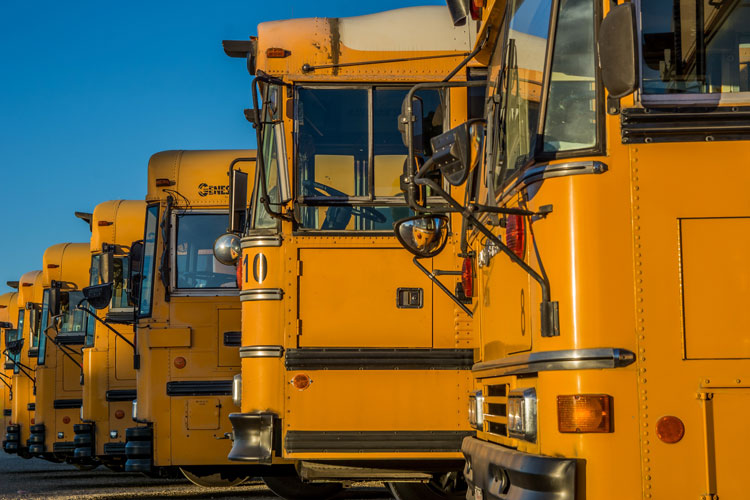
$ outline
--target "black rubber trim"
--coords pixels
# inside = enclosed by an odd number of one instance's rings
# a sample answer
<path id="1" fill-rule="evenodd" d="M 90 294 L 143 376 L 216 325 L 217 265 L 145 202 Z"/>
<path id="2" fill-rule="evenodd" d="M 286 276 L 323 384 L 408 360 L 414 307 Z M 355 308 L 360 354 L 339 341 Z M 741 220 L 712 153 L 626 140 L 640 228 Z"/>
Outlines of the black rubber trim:
<path id="1" fill-rule="evenodd" d="M 106 391 L 105 396 L 106 401 L 112 402 L 116 402 L 131 401 L 136 399 L 137 395 L 137 391 L 134 389 L 130 390 L 126 389 L 122 389 L 118 390 L 110 390 Z"/>
<path id="2" fill-rule="evenodd" d="M 672 109 L 650 108 L 626 108 L 621 111 L 621 127 L 622 143 L 627 144 L 670 142 L 700 142 L 746 140 L 750 139 L 750 107 L 721 107 L 708 108 L 676 108 Z"/>
<path id="3" fill-rule="evenodd" d="M 71 334 L 60 334 L 56 336 L 56 341 L 61 345 L 85 345 L 85 335 Z"/>
<path id="4" fill-rule="evenodd" d="M 126 442 L 111 442 L 109 443 L 105 443 L 103 447 L 104 453 L 107 455 L 120 455 L 125 456 L 126 452 Z"/>
<path id="5" fill-rule="evenodd" d="M 4 417 L 8 417 L 12 416 L 12 410 L 10 409 L 4 409 L 3 411 L 3 415 Z"/>
<path id="6" fill-rule="evenodd" d="M 28 357 L 31 358 L 38 358 L 38 348 L 30 348 L 28 352 Z"/>
<path id="7" fill-rule="evenodd" d="M 313 370 L 317 369 L 338 370 L 366 369 L 371 370 L 392 370 L 396 369 L 421 370 L 438 370 L 471 369 L 474 362 L 473 349 L 382 349 L 368 348 L 364 349 L 344 348 L 299 348 L 297 349 L 287 349 L 285 357 L 285 365 L 288 370 Z"/>
<path id="8" fill-rule="evenodd" d="M 28 403 L 27 406 L 27 410 L 30 411 L 35 411 L 35 403 Z"/>
<path id="9" fill-rule="evenodd" d="M 230 396 L 232 392 L 232 380 L 212 380 L 208 381 L 175 381 L 167 382 L 166 387 L 167 396 L 204 396 L 209 395 L 226 396 Z"/>
<path id="10" fill-rule="evenodd" d="M 223 333 L 223 345 L 230 347 L 237 347 L 241 346 L 241 331 L 228 331 Z"/>
<path id="11" fill-rule="evenodd" d="M 290 431 L 285 435 L 284 446 L 288 453 L 313 452 L 361 452 L 365 453 L 374 452 L 456 452 L 460 451 L 462 440 L 466 437 L 474 436 L 475 432 L 469 431 Z"/>
<path id="12" fill-rule="evenodd" d="M 53 452 L 58 453 L 58 452 L 67 453 L 73 453 L 76 448 L 76 444 L 73 442 L 54 442 L 53 445 Z"/>
<path id="13" fill-rule="evenodd" d="M 69 409 L 80 408 L 82 405 L 82 399 L 58 399 L 53 401 L 53 409 Z"/>

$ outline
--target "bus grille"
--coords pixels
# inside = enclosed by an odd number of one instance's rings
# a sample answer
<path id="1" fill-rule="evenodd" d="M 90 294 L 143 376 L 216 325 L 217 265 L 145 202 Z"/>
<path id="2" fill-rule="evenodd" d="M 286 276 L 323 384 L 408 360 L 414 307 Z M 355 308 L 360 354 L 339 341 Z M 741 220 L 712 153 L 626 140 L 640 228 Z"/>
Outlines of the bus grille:
<path id="1" fill-rule="evenodd" d="M 498 436 L 507 437 L 507 410 L 508 394 L 509 388 L 508 384 L 494 384 L 485 386 L 484 414 L 485 432 Z"/>

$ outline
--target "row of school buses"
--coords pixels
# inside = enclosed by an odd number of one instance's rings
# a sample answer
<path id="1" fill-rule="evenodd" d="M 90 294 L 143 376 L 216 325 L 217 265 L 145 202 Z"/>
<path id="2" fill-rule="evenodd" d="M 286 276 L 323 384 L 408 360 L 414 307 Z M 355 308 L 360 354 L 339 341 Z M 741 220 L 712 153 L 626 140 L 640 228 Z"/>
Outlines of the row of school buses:
<path id="1" fill-rule="evenodd" d="M 743 475 L 750 430 L 743 419 L 750 405 L 750 258 L 750 216 L 748 146 L 750 131 L 750 11 L 742 0 L 708 2 L 568 0 L 448 0 L 448 7 L 409 8 L 352 18 L 297 19 L 259 24 L 257 38 L 223 42 L 226 54 L 247 60 L 255 108 L 245 111 L 257 134 L 258 151 L 169 151 L 150 158 L 146 201 L 109 201 L 80 216 L 92 227 L 91 243 L 54 245 L 45 252 L 41 270 L 22 274 L 15 292 L 0 296 L 6 453 L 165 476 L 178 470 L 198 485 L 231 485 L 260 476 L 277 495 L 289 499 L 328 499 L 354 480 L 383 480 L 397 499 L 746 499 Z"/>

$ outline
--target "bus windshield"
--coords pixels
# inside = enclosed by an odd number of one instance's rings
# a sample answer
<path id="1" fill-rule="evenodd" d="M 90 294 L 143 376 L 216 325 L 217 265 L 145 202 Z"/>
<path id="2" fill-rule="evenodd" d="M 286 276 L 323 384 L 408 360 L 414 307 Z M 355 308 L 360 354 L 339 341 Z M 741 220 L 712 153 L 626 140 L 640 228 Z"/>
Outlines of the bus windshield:
<path id="1" fill-rule="evenodd" d="M 214 241 L 226 230 L 226 214 L 199 214 L 183 213 L 176 216 L 176 246 L 174 271 L 176 275 L 176 289 L 228 288 L 237 288 L 235 267 L 222 264 L 214 257 L 213 250 Z"/>
<path id="2" fill-rule="evenodd" d="M 296 128 L 297 132 L 296 184 L 298 197 L 301 202 L 301 227 L 307 229 L 338 230 L 391 230 L 394 221 L 410 215 L 400 191 L 399 177 L 403 172 L 407 149 L 396 126 L 402 103 L 409 89 L 399 88 L 358 86 L 354 87 L 302 87 L 297 90 Z M 444 117 L 440 94 L 436 91 L 424 91 L 417 94 L 422 103 L 424 122 L 432 127 L 423 133 L 430 138 L 442 132 Z"/>
<path id="3" fill-rule="evenodd" d="M 750 91 L 750 4 L 750 0 L 719 1 L 650 0 L 641 2 L 642 90 L 644 94 L 695 94 L 699 93 L 724 94 Z"/>

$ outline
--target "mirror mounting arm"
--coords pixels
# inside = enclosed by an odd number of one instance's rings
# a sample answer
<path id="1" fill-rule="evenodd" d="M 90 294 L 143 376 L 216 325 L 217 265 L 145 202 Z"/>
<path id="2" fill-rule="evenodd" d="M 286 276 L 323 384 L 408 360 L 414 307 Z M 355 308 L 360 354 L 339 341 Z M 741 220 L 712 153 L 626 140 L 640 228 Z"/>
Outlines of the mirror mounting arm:
<path id="1" fill-rule="evenodd" d="M 35 387 L 35 377 L 33 377 L 25 370 L 34 371 L 32 368 L 22 363 L 11 358 L 8 349 L 4 349 L 3 353 L 10 362 L 19 367 L 19 372 L 23 374 L 33 382 Z"/>
<path id="2" fill-rule="evenodd" d="M 543 337 L 559 336 L 559 322 L 557 302 L 551 301 L 550 283 L 546 275 L 540 274 L 519 257 L 477 219 L 474 214 L 476 206 L 472 204 L 464 208 L 434 181 L 418 174 L 415 181 L 428 186 L 445 199 L 471 224 L 481 233 L 492 242 L 516 264 L 520 267 L 533 279 L 540 285 L 542 293 L 541 314 L 542 318 L 541 333 Z"/>
<path id="3" fill-rule="evenodd" d="M 135 345 L 131 342 L 119 332 L 112 327 L 104 320 L 100 318 L 92 311 L 86 307 L 79 304 L 76 308 L 88 314 L 111 331 L 129 345 L 135 352 Z"/>
<path id="4" fill-rule="evenodd" d="M 433 273 L 428 270 L 418 261 L 418 257 L 414 256 L 413 262 L 417 268 L 421 271 L 456 304 L 470 317 L 473 318 L 473 312 L 461 302 L 459 298 L 437 279 L 437 276 L 441 274 L 446 274 L 453 273 L 444 271 L 437 271 Z M 462 273 L 458 272 L 456 273 L 460 275 Z"/>

